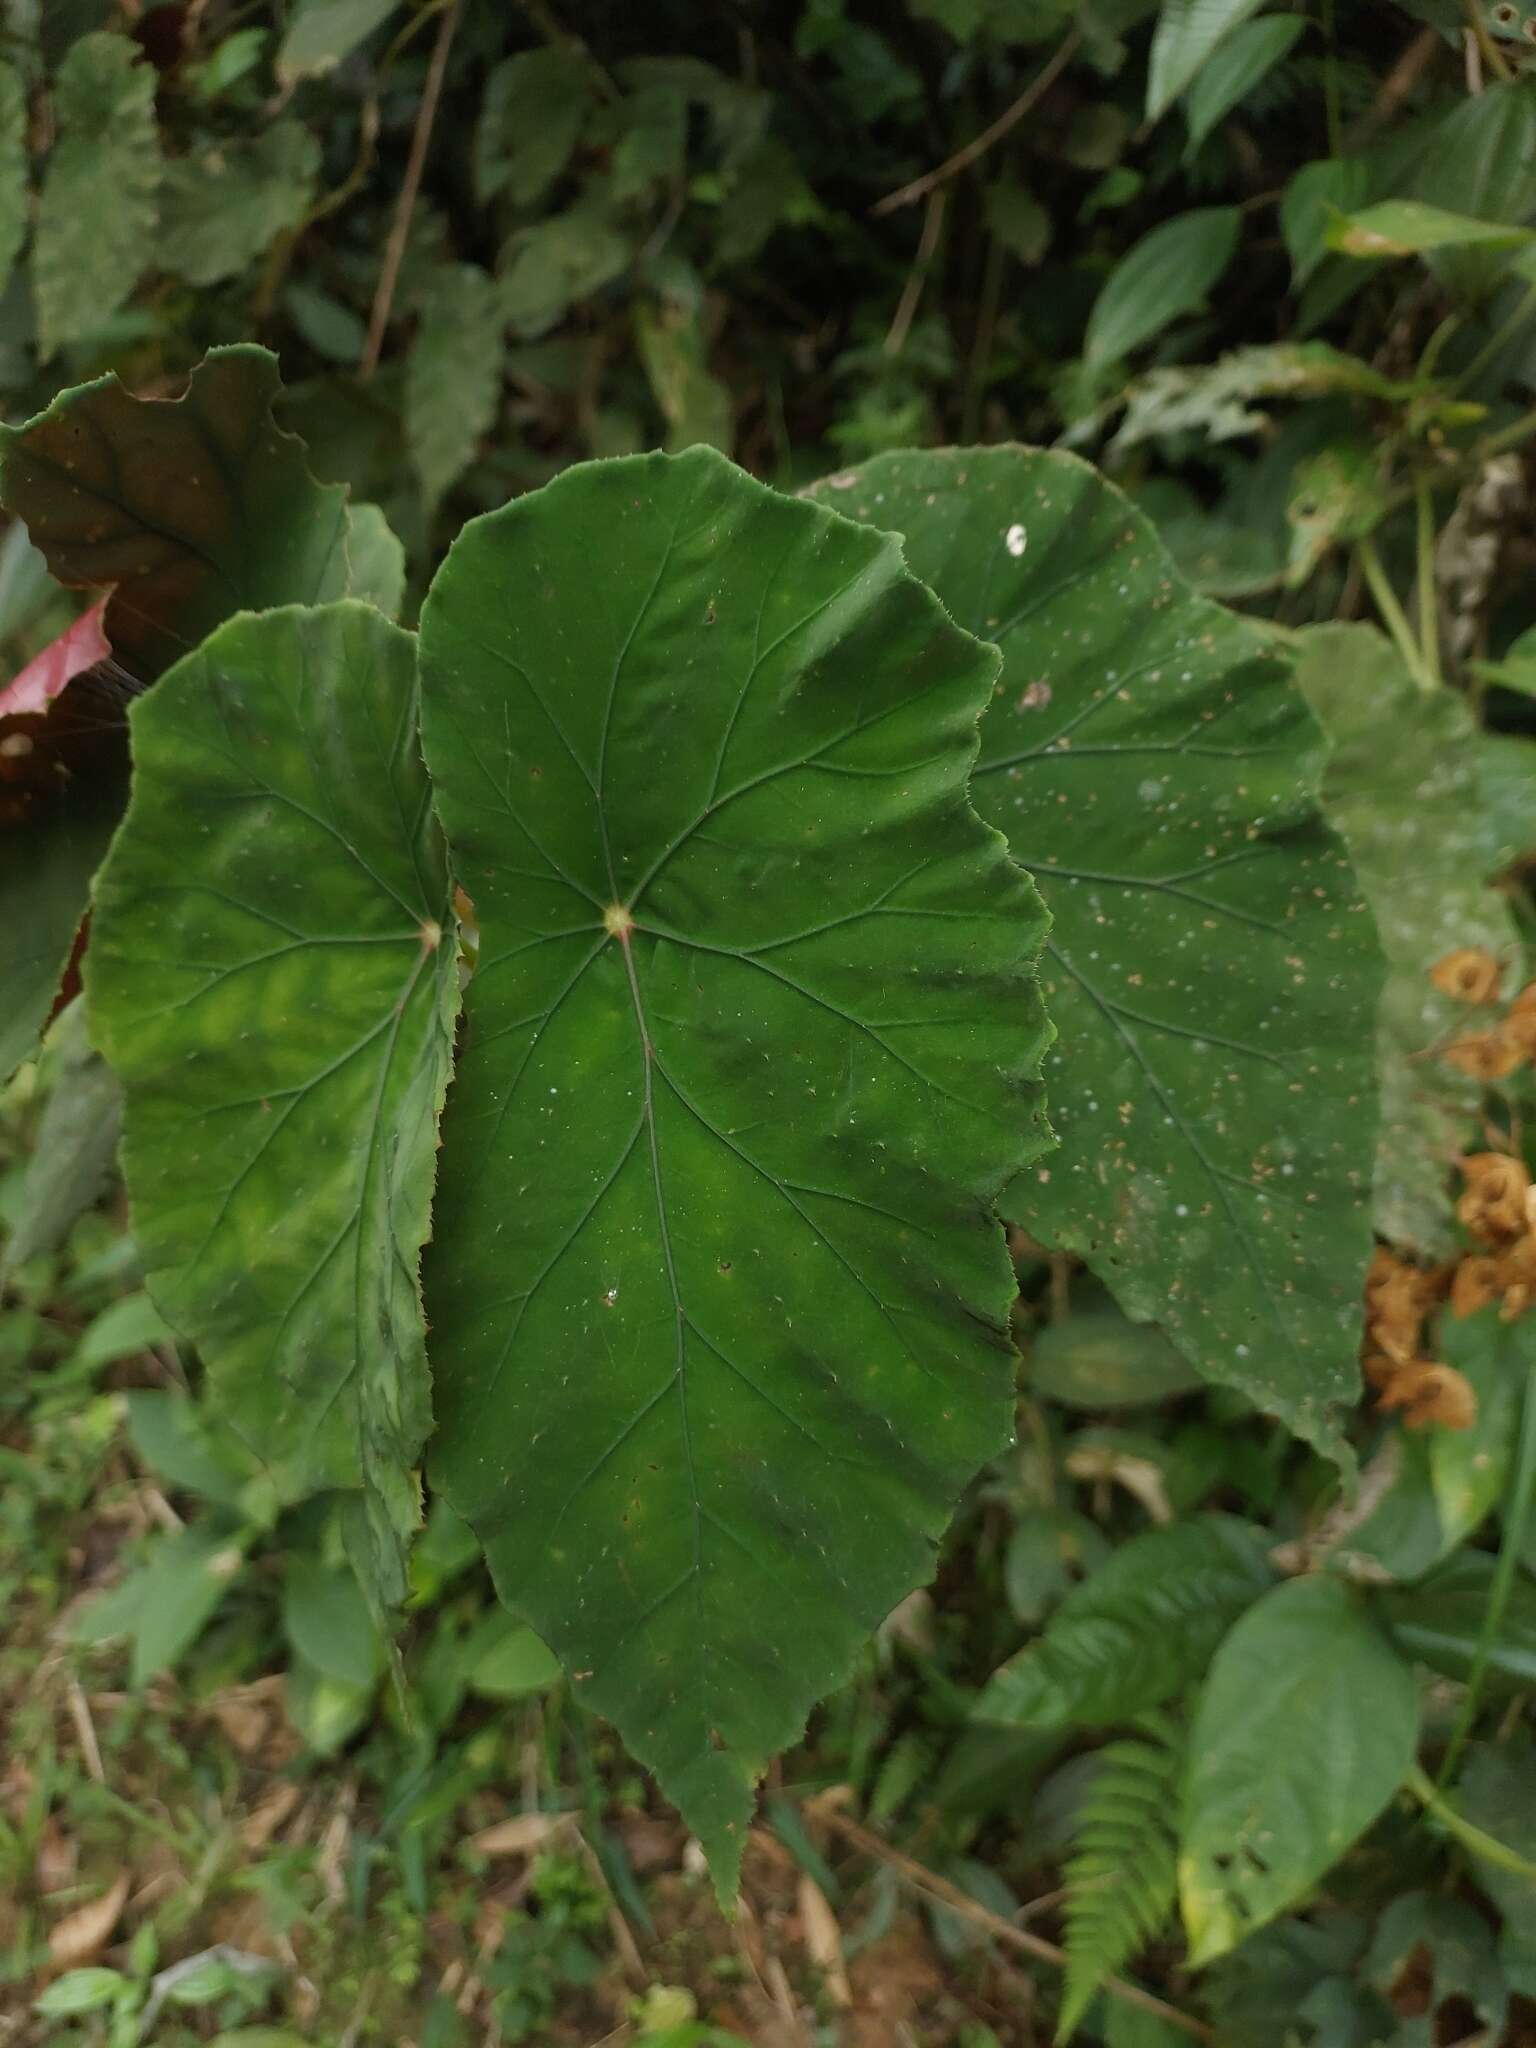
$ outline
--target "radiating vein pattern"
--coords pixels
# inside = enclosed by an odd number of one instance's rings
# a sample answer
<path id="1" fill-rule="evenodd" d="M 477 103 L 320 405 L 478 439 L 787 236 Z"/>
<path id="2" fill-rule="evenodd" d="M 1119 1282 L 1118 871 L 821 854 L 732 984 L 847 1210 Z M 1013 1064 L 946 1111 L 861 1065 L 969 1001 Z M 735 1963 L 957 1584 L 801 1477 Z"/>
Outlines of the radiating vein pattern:
<path id="1" fill-rule="evenodd" d="M 1161 1321 L 1208 1378 L 1238 1386 L 1309 1439 L 1332 1441 L 1329 1405 L 1353 1392 L 1360 1280 L 1370 1245 L 1365 1203 L 1375 1121 L 1371 1033 L 1378 973 L 1373 932 L 1346 862 L 1316 810 L 1322 738 L 1263 632 L 1184 587 L 1147 522 L 1089 467 L 1066 455 L 1000 448 L 881 458 L 817 486 L 816 499 L 903 535 L 908 560 L 962 625 L 1002 647 L 1004 674 L 984 724 L 974 801 L 1038 881 L 1054 919 L 1043 984 L 1060 1035 L 1045 1068 L 1060 1152 L 1014 1184 L 1004 1208 L 1043 1239 L 1084 1255 L 1136 1316 Z"/>
<path id="2" fill-rule="evenodd" d="M 204 1353 L 224 1412 L 292 1494 L 326 1485 L 365 1486 L 353 1552 L 380 1601 L 402 1598 L 404 1550 L 417 1515 L 411 1468 L 429 1429 L 430 1399 L 417 1271 L 427 1221 L 456 990 L 446 864 L 419 749 L 413 642 L 368 607 L 348 603 L 233 620 L 134 706 L 135 795 L 98 885 L 87 984 L 93 1028 L 125 1089 L 125 1161 L 138 1241 L 161 1309 Z"/>
<path id="3" fill-rule="evenodd" d="M 840 1679 L 870 1626 L 924 1576 L 958 1488 L 1009 1429 L 1011 1277 L 992 1201 L 1042 1144 L 1037 1073 L 1046 1035 L 1033 968 L 1045 925 L 1034 890 L 967 805 L 966 782 L 997 656 L 956 629 L 886 537 L 768 491 L 704 449 L 581 469 L 464 531 L 432 589 L 421 624 L 424 740 L 458 875 L 483 934 L 447 1118 L 427 1287 L 439 1427 L 436 1475 L 484 1539 L 502 1594 L 557 1648 L 591 1705 L 613 1718 L 702 1835 L 728 1888 L 757 1770 L 797 1736 L 810 1703 Z"/>

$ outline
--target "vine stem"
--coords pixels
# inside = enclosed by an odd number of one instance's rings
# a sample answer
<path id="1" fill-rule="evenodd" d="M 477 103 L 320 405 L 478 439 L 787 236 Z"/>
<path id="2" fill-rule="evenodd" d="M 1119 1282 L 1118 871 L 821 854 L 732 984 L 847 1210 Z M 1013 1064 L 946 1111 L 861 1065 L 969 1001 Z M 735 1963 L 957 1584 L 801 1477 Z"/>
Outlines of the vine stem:
<path id="1" fill-rule="evenodd" d="M 1500 1547 L 1461 1709 L 1436 1779 L 1437 1788 L 1445 1788 L 1461 1756 L 1473 1724 L 1494 1641 L 1501 1627 L 1536 1494 L 1536 1367 L 1532 1368 L 1526 1385 L 1515 1462 L 1502 1521 Z"/>
<path id="2" fill-rule="evenodd" d="M 1536 1865 L 1470 1821 L 1439 1791 L 1419 1765 L 1413 1764 L 1404 1782 L 1407 1788 L 1421 1803 L 1470 1853 L 1491 1864 L 1531 1881 L 1536 1881 Z"/>
<path id="3" fill-rule="evenodd" d="M 1382 619 L 1408 669 L 1421 689 L 1426 692 L 1434 688 L 1434 681 L 1427 671 L 1423 655 L 1415 640 L 1407 619 L 1388 579 L 1373 541 L 1367 536 L 1356 543 L 1357 557 Z"/>

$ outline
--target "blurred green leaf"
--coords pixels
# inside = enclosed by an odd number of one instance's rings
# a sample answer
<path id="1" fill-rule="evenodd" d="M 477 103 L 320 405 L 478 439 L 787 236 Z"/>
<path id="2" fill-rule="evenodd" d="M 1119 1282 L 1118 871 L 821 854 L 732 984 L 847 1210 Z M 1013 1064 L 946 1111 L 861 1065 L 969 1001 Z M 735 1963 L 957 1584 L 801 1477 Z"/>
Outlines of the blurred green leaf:
<path id="1" fill-rule="evenodd" d="M 300 224 L 311 201 L 321 162 L 320 144 L 300 122 L 284 118 L 250 139 L 203 138 L 190 153 L 166 163 L 160 191 L 157 259 L 161 266 L 204 288 L 246 270 L 280 234 Z"/>
<path id="2" fill-rule="evenodd" d="M 1536 239 L 1530 231 L 1500 223 L 1478 220 L 1417 200 L 1388 200 L 1354 213 L 1335 215 L 1327 228 L 1327 247 L 1355 257 L 1394 257 L 1428 252 L 1444 248 L 1481 246 L 1511 248 Z"/>
<path id="3" fill-rule="evenodd" d="M 1328 255 L 1330 227 L 1338 214 L 1350 212 L 1366 198 L 1370 182 L 1368 169 L 1359 159 L 1323 159 L 1303 166 L 1289 181 L 1280 209 L 1281 230 L 1291 259 L 1294 288 L 1299 290 Z"/>
<path id="4" fill-rule="evenodd" d="M 1029 1349 L 1028 1382 L 1032 1393 L 1071 1407 L 1090 1410 L 1155 1403 L 1202 1385 L 1200 1375 L 1156 1326 L 1134 1322 L 1110 1304 L 1100 1308 L 1078 1308 L 1058 1322 L 1048 1324 L 1035 1335 Z"/>
<path id="5" fill-rule="evenodd" d="M 1301 16 L 1280 14 L 1245 22 L 1229 32 L 1195 73 L 1184 100 L 1189 139 L 1186 155 L 1192 155 L 1222 120 L 1288 55 L 1308 25 Z"/>
<path id="6" fill-rule="evenodd" d="M 1430 1465 L 1437 1505 L 1448 1540 L 1459 1544 L 1474 1534 L 1502 1498 L 1512 1458 L 1521 1398 L 1531 1367 L 1531 1338 L 1513 1322 L 1501 1321 L 1499 1307 L 1492 1305 L 1463 1320 L 1444 1309 L 1439 1318 L 1433 1340 L 1435 1356 L 1462 1373 L 1471 1385 L 1477 1399 L 1477 1418 L 1469 1429 L 1434 1428 L 1430 1433 Z"/>
<path id="7" fill-rule="evenodd" d="M 1161 118 L 1214 56 L 1224 38 L 1257 11 L 1263 0 L 1162 0 L 1149 58 L 1145 111 L 1150 122 Z"/>
<path id="8" fill-rule="evenodd" d="M 33 2004 L 33 2010 L 42 2017 L 50 2019 L 67 2018 L 98 2010 L 116 2002 L 134 1990 L 131 1980 L 116 1970 L 100 1966 L 70 1970 L 53 1982 Z"/>
<path id="9" fill-rule="evenodd" d="M 280 82 L 287 85 L 331 70 L 398 11 L 401 0 L 299 0 L 277 53 L 276 66 Z"/>
<path id="10" fill-rule="evenodd" d="M 1117 362 L 1158 335 L 1177 318 L 1198 308 L 1226 269 L 1236 251 L 1241 222 L 1239 209 L 1228 206 L 1193 210 L 1153 227 L 1117 261 L 1093 307 L 1084 338 L 1084 358 L 1091 367 Z"/>
<path id="11" fill-rule="evenodd" d="M 499 286 L 486 272 L 471 264 L 454 264 L 434 273 L 424 296 L 421 319 L 407 364 L 405 390 L 405 432 L 429 513 L 466 468 L 495 419 L 500 396 L 505 352 L 505 315 Z"/>
<path id="12" fill-rule="evenodd" d="M 487 78 L 474 140 L 475 193 L 483 206 L 504 190 L 519 208 L 536 205 L 569 164 L 595 100 L 591 66 L 570 45 L 521 51 L 497 64 Z"/>
<path id="13" fill-rule="evenodd" d="M 733 400 L 729 389 L 708 370 L 705 344 L 697 313 L 666 300 L 654 305 L 638 300 L 635 315 L 639 351 L 653 395 L 668 425 L 666 448 L 673 453 L 703 443 L 730 455 L 734 441 Z"/>
<path id="14" fill-rule="evenodd" d="M 24 83 L 18 71 L 9 63 L 0 63 L 0 294 L 8 284 L 27 231 L 29 210 L 28 171 L 27 101 Z"/>
<path id="15" fill-rule="evenodd" d="M 215 1526 L 200 1524 L 151 1538 L 144 1563 L 133 1568 L 119 1585 L 86 1605 L 77 1618 L 75 1640 L 93 1644 L 126 1634 L 131 1640 L 130 1680 L 139 1691 L 154 1677 L 173 1668 L 213 1617 L 242 1561 L 245 1537 Z"/>
<path id="16" fill-rule="evenodd" d="M 103 31 L 82 37 L 65 56 L 54 85 L 58 138 L 47 165 L 38 213 L 33 270 L 40 356 L 46 361 L 64 345 L 92 335 L 124 302 L 155 255 L 154 231 L 161 162 L 154 108 L 156 75 L 126 36 Z"/>
<path id="17" fill-rule="evenodd" d="M 175 1341 L 175 1334 L 146 1293 L 134 1293 L 117 1299 L 88 1325 L 71 1355 L 71 1363 L 83 1372 L 141 1352 L 155 1344 Z"/>
<path id="18" fill-rule="evenodd" d="M 366 1688 L 379 1676 L 384 1660 L 384 1643 L 353 1572 L 329 1568 L 314 1557 L 299 1555 L 289 1559 L 284 1576 L 282 1611 L 284 1631 L 295 1655 L 308 1661 L 320 1674 L 355 1688 Z"/>
<path id="19" fill-rule="evenodd" d="M 1464 1680 L 1471 1671 L 1487 1613 L 1497 1559 L 1491 1552 L 1468 1548 L 1449 1558 L 1441 1567 L 1414 1586 L 1386 1590 L 1377 1596 L 1377 1608 L 1402 1652 L 1452 1678 Z M 1513 1689 L 1536 1685 L 1536 1584 L 1521 1571 L 1513 1578 L 1498 1632 L 1489 1642 L 1488 1675 Z"/>
<path id="20" fill-rule="evenodd" d="M 50 1033 L 47 1055 L 50 1090 L 25 1178 L 21 1207 L 16 1226 L 0 1254 L 0 1290 L 16 1267 L 39 1253 L 56 1250 L 81 1212 L 97 1201 L 117 1149 L 121 1099 L 115 1077 L 89 1044 L 83 1004 L 77 997 L 61 1015 Z"/>
<path id="21" fill-rule="evenodd" d="M 538 1635 L 509 1613 L 491 1611 L 471 1634 L 463 1648 L 465 1679 L 471 1691 L 492 1699 L 516 1699 L 547 1688 L 558 1680 L 562 1671 L 558 1660 Z"/>

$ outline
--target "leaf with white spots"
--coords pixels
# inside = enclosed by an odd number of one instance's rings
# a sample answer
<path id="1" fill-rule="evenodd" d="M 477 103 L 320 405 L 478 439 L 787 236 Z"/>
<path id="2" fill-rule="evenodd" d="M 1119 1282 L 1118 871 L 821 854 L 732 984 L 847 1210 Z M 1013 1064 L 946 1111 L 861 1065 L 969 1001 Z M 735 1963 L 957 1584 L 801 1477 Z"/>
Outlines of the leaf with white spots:
<path id="1" fill-rule="evenodd" d="M 1498 1010 L 1470 1008 L 1435 989 L 1428 970 L 1459 947 L 1483 947 L 1501 960 L 1505 994 L 1522 983 L 1524 951 L 1509 899 L 1490 879 L 1530 844 L 1536 813 L 1524 776 L 1525 843 L 1503 843 L 1499 815 L 1487 801 L 1483 778 L 1488 743 L 1465 697 L 1448 689 L 1425 694 L 1384 635 L 1364 624 L 1333 624 L 1308 630 L 1302 637 L 1297 680 L 1333 745 L 1322 789 L 1329 814 L 1343 835 L 1371 900 L 1389 967 L 1378 1018 L 1383 1117 L 1375 1169 L 1374 1217 L 1378 1229 L 1392 1244 L 1434 1259 L 1455 1255 L 1460 1240 L 1453 1216 L 1453 1158 L 1467 1143 L 1484 1086 L 1430 1053 L 1489 1025 Z"/>
<path id="2" fill-rule="evenodd" d="M 438 1419 L 435 1477 L 483 1539 L 503 1598 L 561 1655 L 587 1703 L 614 1721 L 705 1842 L 721 1892 L 733 1891 L 756 1774 L 801 1732 L 810 1705 L 845 1677 L 870 1628 L 933 1569 L 934 1549 L 961 1485 L 1010 1433 L 1012 1275 L 993 1205 L 999 1188 L 1043 1148 L 1038 1066 L 1046 1036 L 1034 968 L 1044 923 L 1036 892 L 967 803 L 966 784 L 998 657 L 952 624 L 888 538 L 765 488 L 704 447 L 581 467 L 464 529 L 432 586 L 421 624 L 424 742 L 459 879 L 473 901 L 482 939 L 447 1116 L 427 1286 Z"/>
<path id="3" fill-rule="evenodd" d="M 381 1605 L 404 1597 L 404 1551 L 418 1514 L 412 1467 L 429 1429 L 430 1397 L 417 1270 L 427 1219 L 457 989 L 445 859 L 418 748 L 413 640 L 368 606 L 351 602 L 235 618 L 169 672 L 131 711 L 135 791 L 97 884 L 86 980 L 93 1033 L 123 1086 L 125 1171 L 150 1288 L 158 1307 L 204 1354 L 223 1416 L 294 1495 L 323 1485 L 364 1489 L 348 1538 L 363 1580 Z"/>
<path id="4" fill-rule="evenodd" d="M 1118 491 L 1073 456 L 1006 447 L 880 457 L 816 486 L 817 499 L 903 536 L 907 559 L 961 625 L 1002 647 L 1005 670 L 984 725 L 972 799 L 1039 883 L 1054 921 L 1042 978 L 1060 1036 L 1045 1069 L 1060 1153 L 1013 1183 L 1003 1208 L 1040 1238 L 1082 1255 L 1135 1318 L 1159 1321 L 1207 1379 L 1237 1387 L 1307 1440 L 1336 1449 L 1331 1406 L 1356 1392 L 1359 1301 L 1370 1236 L 1366 1205 L 1376 1121 L 1370 1027 L 1380 979 L 1373 931 L 1347 863 L 1316 807 L 1323 739 L 1265 631 L 1191 592 L 1148 524 Z"/>

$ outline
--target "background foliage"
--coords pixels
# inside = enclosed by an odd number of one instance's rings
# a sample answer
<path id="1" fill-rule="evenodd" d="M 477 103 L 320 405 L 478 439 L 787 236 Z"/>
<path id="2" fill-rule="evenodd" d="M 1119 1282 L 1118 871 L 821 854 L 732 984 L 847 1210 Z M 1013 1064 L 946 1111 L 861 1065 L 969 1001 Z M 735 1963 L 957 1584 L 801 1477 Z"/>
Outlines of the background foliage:
<path id="1" fill-rule="evenodd" d="M 496 1608 L 468 1532 L 437 1499 L 413 1555 L 399 1681 L 347 1569 L 343 1501 L 273 1486 L 149 1302 L 111 1173 L 116 1094 L 72 1009 L 5 1094 L 0 1132 L 0 1590 L 10 1606 L 0 1679 L 11 1738 L 0 1769 L 0 2015 L 27 2042 L 594 2040 L 620 2026 L 638 2041 L 1037 2041 L 1068 2025 L 1120 2048 L 1211 2030 L 1232 2047 L 1530 2039 L 1536 1984 L 1529 1692 L 1536 1679 L 1536 1410 L 1531 1381 L 1529 875 L 1536 834 L 1533 518 L 1524 444 L 1536 427 L 1536 21 L 1518 6 L 1010 0 L 557 7 L 302 0 L 291 6 L 7 0 L 0 72 L 0 404 L 12 425 L 106 369 L 138 393 L 175 395 L 209 346 L 257 339 L 282 359 L 281 413 L 321 478 L 382 509 L 405 544 L 408 619 L 458 524 L 590 456 L 710 443 L 783 488 L 810 484 L 879 524 L 915 445 L 1054 441 L 1104 464 L 1189 579 L 1178 616 L 1296 672 L 1329 748 L 1322 790 L 1379 930 L 1388 974 L 1374 1022 L 1383 1100 L 1368 1303 L 1299 1334 L 1345 1390 L 1358 1336 L 1371 1398 L 1346 1421 L 1361 1490 L 1257 1413 L 1239 1360 L 1198 1379 L 1156 1326 L 1130 1322 L 1092 1274 L 1117 1275 L 1069 1181 L 1015 1209 L 1020 1274 L 1018 1443 L 973 1488 L 929 1594 L 906 1603 L 773 1781 L 748 1849 L 745 1927 L 714 1921 L 690 1845 L 528 1631 Z M 1148 884 L 1088 818 L 1054 848 L 1086 881 L 1053 880 L 1057 949 L 1146 944 Z M 1325 1259 L 1359 1082 L 1307 1072 L 1306 1241 Z M 0 540 L 0 635 L 16 668 L 71 619 L 21 527 Z M 1133 1300 L 1195 1349 L 1222 1350 L 1229 1276 L 1170 1233 L 1169 1301 Z M 1183 753 L 1177 795 L 1218 852 L 1271 819 L 1238 766 Z M 1029 730 L 1040 648 L 1114 621 L 1070 597 L 1004 646 L 1007 731 Z M 1220 933 L 1200 984 L 1238 1039 L 1261 1022 L 1240 974 L 1267 941 Z M 910 518 L 909 556 L 967 625 L 989 622 L 945 551 Z M 130 687 L 184 650 L 146 641 L 136 585 L 109 624 Z M 1355 971 L 1336 978 L 1325 1048 L 1364 1047 L 1374 989 Z M 0 911 L 72 879 L 28 873 L 0 839 Z M 341 514 L 277 455 L 274 473 L 315 531 Z M 220 572 L 260 584 L 265 558 L 210 535 Z M 1088 1043 L 1104 1021 L 1057 976 L 1058 1013 Z M 1158 2015 L 1101 1989 L 1127 1969 L 1175 2010 Z M 1320 763 L 1316 737 L 1293 720 L 1284 787 Z M 1195 1053 L 1167 1046 L 1176 1104 L 1201 1086 Z M 1032 520 L 1020 589 L 1038 592 L 1047 530 Z M 1256 626 L 1195 612 L 1202 595 L 1238 604 Z M 1084 704 L 1110 656 L 1085 642 Z"/>

